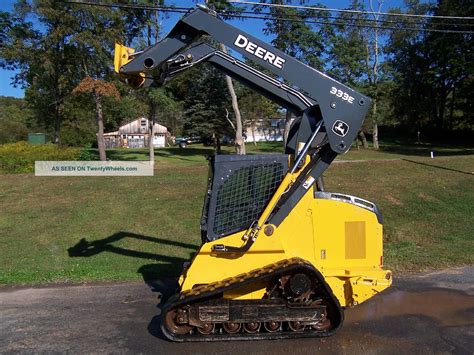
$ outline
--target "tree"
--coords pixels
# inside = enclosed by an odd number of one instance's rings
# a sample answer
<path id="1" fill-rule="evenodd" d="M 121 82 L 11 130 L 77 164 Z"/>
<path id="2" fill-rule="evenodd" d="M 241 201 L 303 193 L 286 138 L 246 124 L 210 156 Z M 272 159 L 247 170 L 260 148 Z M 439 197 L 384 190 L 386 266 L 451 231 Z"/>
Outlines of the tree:
<path id="1" fill-rule="evenodd" d="M 155 161 L 153 140 L 155 135 L 155 125 L 157 122 L 158 109 L 165 110 L 171 108 L 171 99 L 165 95 L 163 90 L 150 87 L 139 95 L 148 103 L 149 131 L 149 161 L 153 166 Z M 159 21 L 160 15 L 157 9 L 151 9 L 149 10 L 139 10 L 135 12 L 133 22 L 136 24 L 140 24 L 144 27 L 141 29 L 137 28 L 137 36 L 139 41 L 146 43 L 146 47 L 149 47 L 158 42 L 160 28 Z M 157 6 L 160 5 L 164 5 L 164 1 L 160 0 L 156 1 L 151 0 L 151 5 Z M 140 1 L 139 4 L 150 5 L 150 1 Z"/>
<path id="2" fill-rule="evenodd" d="M 298 10 L 294 8 L 270 7 L 270 18 L 266 23 L 266 27 L 263 31 L 268 35 L 275 36 L 271 43 L 276 47 L 291 56 L 317 69 L 323 69 L 323 56 L 328 30 L 327 26 L 322 26 L 316 30 L 302 20 L 310 13 L 305 10 Z M 288 109 L 286 112 L 284 136 L 285 144 L 287 139 L 292 119 L 291 113 Z M 283 0 L 271 0 L 267 2 L 278 4 L 283 4 Z M 294 18 L 301 21 L 288 21 L 281 18 Z M 320 16 L 325 16 L 322 12 Z M 302 17 L 298 18 L 299 14 Z"/>
<path id="3" fill-rule="evenodd" d="M 364 21 L 358 14 L 352 13 L 344 13 L 339 16 L 345 21 L 334 20 L 335 25 L 332 32 L 329 33 L 331 43 L 329 52 L 330 64 L 329 73 L 340 81 L 354 87 L 364 90 L 366 78 L 366 58 L 367 38 L 362 27 Z M 353 0 L 349 8 L 355 10 L 363 10 L 364 8 L 362 4 L 359 0 Z M 364 148 L 368 148 L 367 140 L 364 131 L 364 127 L 362 127 L 358 134 L 362 142 Z"/>
<path id="4" fill-rule="evenodd" d="M 162 117 L 166 115 L 171 115 L 175 114 L 178 108 L 177 102 L 162 88 L 157 89 L 149 88 L 146 91 L 146 97 L 149 102 L 149 110 L 150 108 L 149 117 L 150 117 L 149 122 L 150 127 L 149 128 L 150 135 L 149 140 L 149 156 L 150 162 L 153 166 L 155 160 L 154 156 L 154 152 L 153 139 L 155 135 L 155 125 L 157 122 L 159 117 Z"/>
<path id="5" fill-rule="evenodd" d="M 27 125 L 31 123 L 31 113 L 24 100 L 11 97 L 0 97 L 0 144 L 14 142 L 27 139 L 28 131 Z"/>
<path id="6" fill-rule="evenodd" d="M 157 108 L 159 97 L 159 93 L 156 88 L 150 87 L 140 93 L 141 99 L 147 103 L 148 107 L 149 139 L 148 137 L 149 157 L 149 161 L 152 166 L 155 162 L 154 146 L 155 126 L 157 122 Z M 157 10 L 144 10 L 139 12 L 137 18 L 142 20 L 137 22 L 144 24 L 144 30 L 142 29 L 138 32 L 139 34 L 138 40 L 146 43 L 146 46 L 141 45 L 138 47 L 149 47 L 158 41 L 159 33 L 159 26 L 158 22 L 159 16 Z"/>
<path id="7" fill-rule="evenodd" d="M 102 160 L 106 160 L 105 144 L 103 135 L 104 131 L 103 98 L 108 96 L 119 100 L 120 94 L 116 87 L 109 79 L 112 75 L 111 71 L 114 45 L 116 41 L 123 41 L 125 36 L 123 28 L 123 17 L 121 12 L 115 9 L 106 8 L 92 9 L 88 7 L 81 7 L 76 10 L 77 30 L 72 37 L 73 41 L 81 54 L 80 71 L 84 78 L 74 90 L 74 92 L 91 92 L 95 103 L 97 127 L 97 140 L 100 158 Z"/>
<path id="8" fill-rule="evenodd" d="M 114 84 L 98 79 L 94 79 L 90 77 L 85 77 L 73 91 L 75 93 L 92 93 L 96 106 L 96 116 L 98 132 L 97 133 L 97 143 L 101 162 L 106 160 L 105 143 L 103 133 L 104 135 L 103 104 L 102 106 L 103 97 L 111 97 L 117 99 L 121 96 L 120 95 Z"/>
<path id="9" fill-rule="evenodd" d="M 220 153 L 220 138 L 231 133 L 229 125 L 225 118 L 226 116 L 226 109 L 230 107 L 231 103 L 223 74 L 208 65 L 205 65 L 195 69 L 191 69 L 181 77 L 179 83 L 176 83 L 174 87 L 175 96 L 183 99 L 183 104 L 185 120 L 184 125 L 184 133 L 195 134 L 208 139 L 212 139 L 217 152 Z"/>
<path id="10" fill-rule="evenodd" d="M 141 91 L 132 89 L 124 83 L 113 81 L 113 82 L 120 94 L 120 100 L 111 99 L 106 97 L 104 100 L 104 112 L 106 113 L 107 119 L 104 123 L 105 129 L 114 131 L 122 124 L 140 116 L 146 116 L 149 109 L 148 103 L 144 99 Z"/>
<path id="11" fill-rule="evenodd" d="M 375 28 L 372 33 L 372 44 L 371 49 L 367 43 L 367 69 L 369 81 L 373 89 L 372 115 L 373 129 L 373 148 L 377 150 L 379 149 L 378 129 L 378 116 L 379 112 L 377 110 L 378 99 L 379 81 L 379 22 L 375 22 Z M 380 19 L 380 15 L 384 1 L 385 0 L 377 0 L 377 6 L 375 9 L 373 0 L 369 0 L 369 7 L 374 20 L 377 21 Z M 372 65 L 370 65 L 370 61 L 372 61 Z"/>
<path id="12" fill-rule="evenodd" d="M 61 142 L 61 126 L 64 121 L 78 117 L 69 110 L 70 117 L 65 116 L 65 107 L 74 100 L 70 94 L 83 78 L 88 77 L 103 80 L 109 77 L 114 41 L 124 39 L 126 34 L 123 24 L 123 15 L 120 10 L 107 8 L 95 8 L 72 4 L 57 0 L 37 0 L 30 2 L 26 0 L 18 0 L 15 6 L 15 14 L 1 14 L 0 18 L 8 24 L 0 32 L 1 37 L 7 39 L 7 45 L 0 48 L 0 65 L 7 69 L 18 69 L 19 73 L 14 80 L 14 84 L 25 87 L 25 96 L 40 124 L 53 132 L 55 143 Z M 34 18 L 36 30 L 28 20 Z M 69 122 L 69 127 L 75 123 Z"/>
<path id="13" fill-rule="evenodd" d="M 224 75 L 225 80 L 228 91 L 231 98 L 232 108 L 234 113 L 235 125 L 231 120 L 230 122 L 235 134 L 234 144 L 236 149 L 236 153 L 240 155 L 246 155 L 245 142 L 243 136 L 243 127 L 241 114 L 237 97 L 233 82 L 230 76 Z M 205 0 L 206 5 L 211 7 L 215 10 L 222 11 L 233 11 L 238 10 L 238 7 L 223 1 L 219 0 Z M 227 53 L 227 50 L 224 44 L 219 44 L 219 49 L 225 53 Z M 226 18 L 232 17 L 228 15 L 224 15 L 225 19 Z M 228 119 L 228 110 L 225 115 Z"/>
<path id="14" fill-rule="evenodd" d="M 91 113 L 95 113 L 95 106 L 92 95 L 85 95 L 71 95 L 65 100 L 64 104 L 63 115 L 64 119 L 61 128 L 61 144 L 70 146 L 83 147 L 92 147 L 97 141 L 97 118 L 91 119 Z M 103 109 L 108 117 L 109 117 L 107 109 Z"/>
<path id="15" fill-rule="evenodd" d="M 73 33 L 76 20 L 75 15 L 70 6 L 60 0 L 41 0 L 35 1 L 31 4 L 25 0 L 18 0 L 15 6 L 15 14 L 2 14 L 2 18 L 8 25 L 2 29 L 3 37 L 7 39 L 0 53 L 1 60 L 0 65 L 7 69 L 18 69 L 19 73 L 14 77 L 14 84 L 28 88 L 25 93 L 27 100 L 31 103 L 38 119 L 47 127 L 53 127 L 55 143 L 60 143 L 60 133 L 63 114 L 64 100 L 72 90 L 77 73 L 74 69 L 77 56 L 76 48 L 71 41 L 71 33 Z M 28 21 L 31 16 L 41 25 L 41 30 L 34 30 L 32 23 Z"/>
<path id="16" fill-rule="evenodd" d="M 224 75 L 227 87 L 231 98 L 232 108 L 234 113 L 235 121 L 235 126 L 233 126 L 235 134 L 234 144 L 236 148 L 236 153 L 240 155 L 246 155 L 245 142 L 243 136 L 243 128 L 242 119 L 237 97 L 232 80 L 229 75 Z M 226 47 L 222 44 L 220 44 L 220 49 L 225 53 L 227 53 Z"/>
<path id="17" fill-rule="evenodd" d="M 254 144 L 256 146 L 255 130 L 258 124 L 265 120 L 269 119 L 273 116 L 277 115 L 277 111 L 278 107 L 276 104 L 257 93 L 255 91 L 246 89 L 241 94 L 241 102 L 244 108 L 242 111 L 246 126 L 250 127 Z"/>
<path id="18" fill-rule="evenodd" d="M 468 97 L 472 91 L 473 83 L 474 61 L 472 49 L 474 45 L 472 35 L 429 32 L 412 33 L 408 35 L 399 31 L 394 31 L 391 36 L 389 44 L 390 62 L 394 72 L 394 77 L 396 84 L 393 92 L 394 110 L 400 118 L 414 129 L 419 129 L 423 127 L 435 129 L 439 132 L 447 129 L 462 128 L 473 129 L 472 106 L 472 100 Z M 441 0 L 432 5 L 418 2 L 412 2 L 408 10 L 412 13 L 442 15 L 452 15 L 474 16 L 474 6 L 472 2 L 461 0 L 451 1 Z M 432 18 L 425 23 L 424 27 L 439 27 L 439 19 Z M 464 29 L 461 21 L 458 26 L 451 29 Z M 396 104 L 403 101 L 403 105 Z M 404 25 L 409 25 L 408 20 Z"/>

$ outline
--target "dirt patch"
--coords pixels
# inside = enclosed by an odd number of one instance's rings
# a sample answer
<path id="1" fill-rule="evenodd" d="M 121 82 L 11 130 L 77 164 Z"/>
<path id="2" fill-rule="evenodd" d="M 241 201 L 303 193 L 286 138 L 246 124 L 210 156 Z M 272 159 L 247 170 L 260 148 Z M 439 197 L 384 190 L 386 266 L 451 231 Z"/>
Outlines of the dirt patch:
<path id="1" fill-rule="evenodd" d="M 401 201 L 394 197 L 390 195 L 384 195 L 385 199 L 393 204 L 398 206 L 402 206 L 404 204 Z"/>
<path id="2" fill-rule="evenodd" d="M 429 202 L 437 202 L 440 201 L 436 198 L 430 195 L 428 195 L 422 192 L 420 192 L 419 194 L 418 192 L 418 197 L 423 200 Z"/>

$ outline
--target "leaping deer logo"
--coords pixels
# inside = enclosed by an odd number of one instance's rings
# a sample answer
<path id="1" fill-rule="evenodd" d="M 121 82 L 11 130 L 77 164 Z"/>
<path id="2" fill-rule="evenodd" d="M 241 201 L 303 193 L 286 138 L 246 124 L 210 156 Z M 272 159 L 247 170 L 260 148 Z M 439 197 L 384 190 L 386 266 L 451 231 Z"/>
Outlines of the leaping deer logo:
<path id="1" fill-rule="evenodd" d="M 349 127 L 346 123 L 340 120 L 336 120 L 334 124 L 332 130 L 334 133 L 342 137 L 343 137 L 347 134 Z"/>

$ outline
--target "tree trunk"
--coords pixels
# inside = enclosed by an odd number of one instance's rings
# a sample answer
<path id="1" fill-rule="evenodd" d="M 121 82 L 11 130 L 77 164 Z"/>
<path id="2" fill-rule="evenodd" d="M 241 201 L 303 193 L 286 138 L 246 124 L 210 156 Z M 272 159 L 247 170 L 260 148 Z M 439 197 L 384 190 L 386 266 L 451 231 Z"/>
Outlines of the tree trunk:
<path id="1" fill-rule="evenodd" d="M 226 75 L 225 78 L 228 89 L 231 96 L 233 110 L 234 112 L 236 124 L 235 129 L 235 139 L 234 143 L 236 147 L 237 154 L 242 155 L 246 155 L 245 143 L 243 137 L 243 128 L 242 121 L 237 98 L 233 84 L 232 79 Z M 222 44 L 220 44 L 220 48 L 224 53 L 228 53 L 226 47 Z"/>
<path id="2" fill-rule="evenodd" d="M 106 161 L 106 156 L 104 136 L 104 132 L 103 115 L 101 97 L 96 91 L 94 91 L 94 95 L 96 106 L 96 116 L 98 129 L 97 138 L 98 149 L 99 151 L 99 156 L 101 161 Z"/>
<path id="3" fill-rule="evenodd" d="M 154 166 L 155 161 L 154 148 L 153 142 L 155 133 L 156 113 L 156 103 L 152 101 L 151 103 L 150 101 L 150 108 L 149 129 L 150 134 L 149 139 L 149 159 L 150 165 Z"/>
<path id="4" fill-rule="evenodd" d="M 367 140 L 364 132 L 362 131 L 363 130 L 359 131 L 359 136 L 362 142 L 362 146 L 366 149 L 368 149 L 369 148 Z"/>
<path id="5" fill-rule="evenodd" d="M 284 145 L 286 146 L 290 128 L 291 126 L 291 122 L 292 116 L 291 111 L 287 110 L 286 111 L 285 123 L 284 130 Z"/>
<path id="6" fill-rule="evenodd" d="M 216 154 L 221 154 L 221 146 L 220 139 L 214 132 L 212 136 L 213 140 L 213 144 L 216 151 Z"/>
<path id="7" fill-rule="evenodd" d="M 253 141 L 254 146 L 258 146 L 257 145 L 255 134 L 255 127 L 256 123 L 254 120 L 251 125 L 251 130 Z"/>
<path id="8" fill-rule="evenodd" d="M 378 132 L 378 125 L 376 119 L 373 124 L 373 147 L 376 151 L 377 150 L 379 149 Z"/>
<path id="9" fill-rule="evenodd" d="M 54 142 L 55 144 L 59 144 L 61 143 L 60 138 L 60 131 L 61 121 L 60 106 L 61 105 L 57 104 L 55 106 L 55 116 L 54 135 Z"/>
<path id="10" fill-rule="evenodd" d="M 377 101 L 378 100 L 374 99 L 373 104 L 372 118 L 373 124 L 373 135 L 372 140 L 373 138 L 373 149 L 377 150 L 379 149 L 378 132 L 377 112 Z"/>
<path id="11" fill-rule="evenodd" d="M 374 55 L 372 71 L 373 77 L 374 92 L 373 111 L 372 117 L 373 127 L 373 148 L 377 150 L 379 149 L 378 132 L 377 101 L 378 93 L 378 72 L 379 60 L 378 56 L 379 52 L 379 38 L 378 25 L 376 25 L 374 31 Z M 371 12 L 372 12 L 374 20 L 378 22 L 380 15 L 384 0 L 377 0 L 378 4 L 377 10 L 375 13 L 373 5 L 372 0 L 370 0 L 369 3 Z"/>
<path id="12" fill-rule="evenodd" d="M 222 150 L 221 151 L 221 146 L 220 137 L 217 137 L 216 140 L 216 150 L 218 154 L 221 154 Z"/>
<path id="13" fill-rule="evenodd" d="M 452 130 L 453 128 L 453 115 L 454 111 L 455 95 L 456 86 L 454 84 L 453 87 L 451 101 L 450 106 L 449 123 L 449 130 Z"/>
<path id="14" fill-rule="evenodd" d="M 58 58 L 61 58 L 62 56 L 64 45 L 64 37 L 61 37 L 56 43 L 54 47 L 56 60 L 54 60 L 54 66 L 55 68 L 53 76 L 54 83 L 53 90 L 53 97 L 55 104 L 55 110 L 54 133 L 54 141 L 56 145 L 61 143 L 60 135 L 61 121 L 61 107 L 62 97 L 60 89 L 60 71 Z M 59 20 L 55 24 L 59 26 Z"/>
<path id="15" fill-rule="evenodd" d="M 444 129 L 445 127 L 445 115 L 447 100 L 447 94 L 448 96 L 447 90 L 445 85 L 443 85 L 443 87 L 441 91 L 440 103 L 439 108 L 439 127 L 440 129 Z"/>

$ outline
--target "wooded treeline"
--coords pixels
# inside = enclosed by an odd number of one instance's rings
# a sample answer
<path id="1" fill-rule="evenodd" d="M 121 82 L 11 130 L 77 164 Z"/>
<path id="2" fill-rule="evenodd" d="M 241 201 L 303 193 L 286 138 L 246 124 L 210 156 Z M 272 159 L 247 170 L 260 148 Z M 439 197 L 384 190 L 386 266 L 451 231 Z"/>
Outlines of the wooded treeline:
<path id="1" fill-rule="evenodd" d="M 24 139 L 27 132 L 42 131 L 49 133 L 55 143 L 79 146 L 94 144 L 99 126 L 106 130 L 115 130 L 123 123 L 141 116 L 149 117 L 166 126 L 173 135 L 198 135 L 216 140 L 226 135 L 235 137 L 235 117 L 228 89 L 223 75 L 207 65 L 194 68 L 182 74 L 163 88 L 134 91 L 119 81 L 112 71 L 114 41 L 139 49 L 155 43 L 163 34 L 160 24 L 168 20 L 167 13 L 156 9 L 125 9 L 72 4 L 57 0 L 18 0 L 12 13 L 0 12 L 0 64 L 2 68 L 19 70 L 12 83 L 25 88 L 25 100 L 0 99 L 0 143 Z M 380 14 L 381 10 L 399 13 L 456 16 L 474 16 L 474 2 L 466 0 L 440 0 L 429 4 L 415 0 L 407 1 L 403 9 L 389 9 L 381 0 L 355 1 L 349 7 L 356 10 L 371 10 L 371 14 L 345 13 L 334 16 L 329 13 L 303 9 L 274 7 L 267 9 L 257 7 L 245 9 L 268 16 L 260 24 L 275 46 L 302 61 L 371 96 L 375 102 L 360 134 L 362 142 L 369 136 L 373 136 L 373 147 L 378 149 L 379 126 L 393 127 L 412 134 L 420 130 L 424 133 L 472 132 L 474 128 L 472 100 L 474 80 L 473 33 L 453 33 L 425 31 L 431 29 L 473 29 L 460 20 L 448 27 L 438 18 L 421 19 L 410 17 L 393 18 Z M 262 118 L 285 116 L 284 112 L 264 98 L 236 83 L 235 88 L 244 126 L 250 126 Z M 159 6 L 168 5 L 165 0 L 141 0 L 132 3 Z M 209 5 L 236 11 L 243 10 L 218 1 L 209 1 Z M 292 1 L 273 0 L 267 2 L 286 5 Z M 226 19 L 232 18 L 232 12 L 226 12 Z"/>

